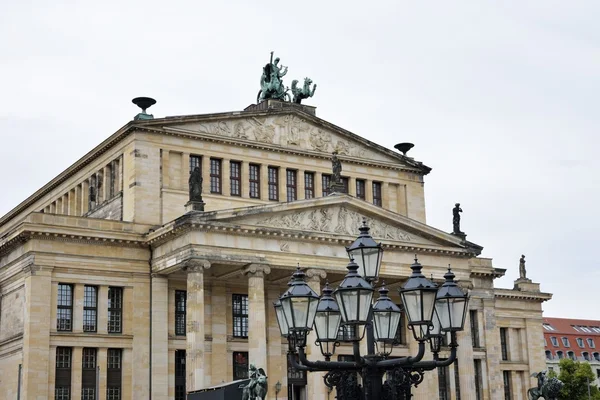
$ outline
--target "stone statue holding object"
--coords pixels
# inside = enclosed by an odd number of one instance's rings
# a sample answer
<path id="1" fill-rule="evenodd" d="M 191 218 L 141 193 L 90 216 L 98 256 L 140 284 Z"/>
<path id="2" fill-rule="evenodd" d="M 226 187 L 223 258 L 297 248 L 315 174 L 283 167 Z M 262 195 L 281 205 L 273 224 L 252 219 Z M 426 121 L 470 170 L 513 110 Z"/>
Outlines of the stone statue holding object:
<path id="1" fill-rule="evenodd" d="M 464 211 L 460 208 L 460 203 L 456 203 L 454 208 L 453 209 L 453 234 L 456 235 L 463 236 L 464 234 L 465 233 L 460 230 L 460 222 L 461 218 L 460 213 Z"/>
<path id="2" fill-rule="evenodd" d="M 261 368 L 256 368 L 254 364 L 250 364 L 249 369 L 249 377 L 250 381 L 247 386 L 243 387 L 242 400 L 265 400 L 268 389 L 267 377 L 265 371 Z"/>
<path id="3" fill-rule="evenodd" d="M 520 259 L 519 266 L 520 279 L 527 279 L 526 273 L 526 269 L 525 264 L 526 263 L 525 259 L 525 255 L 522 255 Z"/>
<path id="4" fill-rule="evenodd" d="M 191 173 L 188 181 L 189 189 L 189 200 L 186 206 L 186 211 L 204 211 L 204 204 L 202 197 L 202 186 L 203 180 L 201 172 L 199 167 L 195 167 Z"/>
<path id="5" fill-rule="evenodd" d="M 337 157 L 338 153 L 334 151 L 332 154 L 332 174 L 330 183 L 329 188 L 332 193 L 339 192 L 337 193 L 343 192 L 344 187 L 343 186 L 341 175 L 342 169 L 341 161 Z"/>

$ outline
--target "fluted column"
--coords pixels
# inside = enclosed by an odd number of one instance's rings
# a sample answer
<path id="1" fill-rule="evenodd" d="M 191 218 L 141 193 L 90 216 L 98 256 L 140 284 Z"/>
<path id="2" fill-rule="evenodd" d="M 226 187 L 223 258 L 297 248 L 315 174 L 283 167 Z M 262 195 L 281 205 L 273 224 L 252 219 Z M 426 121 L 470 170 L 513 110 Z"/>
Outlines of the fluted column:
<path id="1" fill-rule="evenodd" d="M 243 272 L 248 278 L 249 321 L 248 322 L 248 336 L 249 362 L 258 367 L 263 367 L 268 375 L 266 328 L 266 316 L 265 293 L 264 276 L 270 273 L 271 269 L 268 265 L 258 264 L 252 264 L 244 269 Z"/>
<path id="2" fill-rule="evenodd" d="M 324 373 L 320 372 L 314 372 L 307 375 L 307 397 L 316 400 L 327 400 L 327 389 L 324 383 L 323 378 Z M 314 290 L 317 294 L 321 295 L 321 281 L 327 277 L 327 275 L 325 271 L 321 269 L 309 269 L 306 271 L 307 283 L 310 288 Z M 313 330 L 309 335 L 307 339 L 307 354 L 310 360 L 324 360 L 319 347 L 315 342 L 317 339 L 316 332 Z"/>
<path id="3" fill-rule="evenodd" d="M 205 339 L 204 316 L 204 269 L 210 268 L 210 263 L 206 260 L 194 259 L 186 262 L 185 270 L 187 271 L 187 286 L 186 323 L 187 327 L 186 378 L 187 392 L 197 390 L 205 387 L 205 370 L 204 366 L 205 358 Z"/>

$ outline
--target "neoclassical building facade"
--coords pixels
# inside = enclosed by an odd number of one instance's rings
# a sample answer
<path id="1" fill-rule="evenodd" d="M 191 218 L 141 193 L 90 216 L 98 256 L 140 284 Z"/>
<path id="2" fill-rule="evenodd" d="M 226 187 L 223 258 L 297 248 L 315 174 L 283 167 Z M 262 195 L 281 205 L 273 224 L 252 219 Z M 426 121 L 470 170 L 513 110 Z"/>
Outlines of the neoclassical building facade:
<path id="1" fill-rule="evenodd" d="M 424 181 L 430 167 L 318 118 L 313 107 L 268 100 L 238 112 L 132 120 L 0 219 L 0 398 L 43 399 L 184 399 L 185 393 L 245 377 L 249 361 L 264 368 L 269 378 L 269 398 L 332 400 L 319 374 L 303 375 L 287 367 L 287 343 L 280 335 L 272 305 L 283 291 L 297 265 L 306 270 L 310 285 L 319 293 L 327 279 L 333 287 L 343 279 L 348 258 L 344 248 L 356 238 L 362 219 L 366 218 L 373 235 L 385 249 L 381 273 L 395 301 L 401 303 L 397 290 L 408 277 L 415 253 L 427 274 L 440 283 L 449 263 L 471 300 L 465 331 L 459 334 L 458 363 L 429 373 L 414 393 L 416 399 L 525 399 L 526 389 L 535 385 L 530 373 L 545 369 L 541 304 L 552 297 L 530 281 L 516 281 L 514 289 L 496 289 L 493 282 L 506 271 L 493 266 L 492 259 L 480 257 L 482 247 L 426 224 Z M 187 209 L 189 175 L 198 166 L 203 178 L 204 212 Z M 392 356 L 414 355 L 417 345 L 403 322 L 398 332 L 398 344 Z M 343 193 L 330 193 L 331 155 L 335 150 L 342 165 Z M 340 345 L 336 357 L 351 357 L 351 346 Z M 313 359 L 321 356 L 313 345 L 308 349 Z M 282 391 L 276 394 L 275 383 L 282 382 Z"/>

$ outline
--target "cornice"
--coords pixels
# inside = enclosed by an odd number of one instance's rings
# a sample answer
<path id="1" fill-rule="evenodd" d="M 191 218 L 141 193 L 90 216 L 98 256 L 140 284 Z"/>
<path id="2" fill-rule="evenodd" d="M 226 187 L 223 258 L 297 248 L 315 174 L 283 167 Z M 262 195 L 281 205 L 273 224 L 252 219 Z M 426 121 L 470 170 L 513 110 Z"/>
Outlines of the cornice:
<path id="1" fill-rule="evenodd" d="M 550 300 L 552 298 L 552 294 L 548 293 L 538 292 L 529 292 L 519 291 L 507 289 L 495 289 L 494 294 L 495 298 L 499 298 L 517 300 L 533 301 L 542 303 L 542 302 Z"/>

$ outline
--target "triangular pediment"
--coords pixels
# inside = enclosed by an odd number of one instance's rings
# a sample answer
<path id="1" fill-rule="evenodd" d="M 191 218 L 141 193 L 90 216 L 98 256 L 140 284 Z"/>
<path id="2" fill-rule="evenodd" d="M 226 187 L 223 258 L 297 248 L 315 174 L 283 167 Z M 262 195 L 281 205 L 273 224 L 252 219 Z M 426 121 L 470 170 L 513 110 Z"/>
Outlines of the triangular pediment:
<path id="1" fill-rule="evenodd" d="M 408 218 L 347 195 L 337 194 L 328 197 L 262 206 L 256 206 L 239 209 L 216 211 L 207 219 L 251 229 L 264 228 L 278 230 L 283 235 L 334 236 L 352 238 L 356 237 L 364 217 L 371 229 L 371 235 L 378 240 L 388 244 L 400 242 L 405 245 L 434 247 L 453 248 L 459 252 L 468 248 L 459 238 Z"/>
<path id="2" fill-rule="evenodd" d="M 417 168 L 429 173 L 429 168 L 420 163 L 399 154 L 309 114 L 294 110 L 263 113 L 244 112 L 227 114 L 222 114 L 217 117 L 201 118 L 184 122 L 172 122 L 164 126 L 167 129 L 210 136 L 243 143 L 283 148 L 291 150 L 312 153 L 320 153 L 329 156 L 335 151 L 342 156 L 367 160 L 374 162 L 390 163 L 403 165 L 409 168 Z"/>

